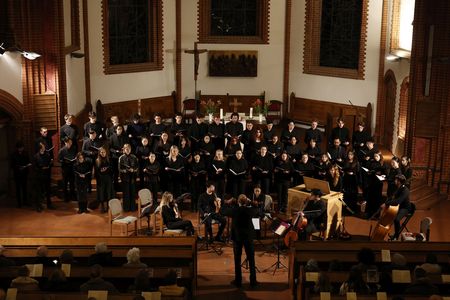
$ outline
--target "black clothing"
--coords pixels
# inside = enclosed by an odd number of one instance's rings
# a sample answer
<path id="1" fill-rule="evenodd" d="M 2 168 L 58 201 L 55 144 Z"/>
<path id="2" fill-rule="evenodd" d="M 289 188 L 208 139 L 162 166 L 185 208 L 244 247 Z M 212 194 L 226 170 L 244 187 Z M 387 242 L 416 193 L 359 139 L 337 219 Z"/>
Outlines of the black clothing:
<path id="1" fill-rule="evenodd" d="M 305 213 L 304 214 L 308 221 L 308 224 L 305 230 L 307 234 L 319 231 L 322 224 L 326 224 L 327 219 L 326 210 L 326 203 L 321 199 L 316 201 L 314 200 L 309 200 L 306 205 L 304 209 Z"/>
<path id="2" fill-rule="evenodd" d="M 148 161 L 149 153 L 150 155 L 151 149 L 149 145 L 145 146 L 141 144 L 136 149 L 135 154 L 138 159 L 139 163 L 139 167 L 140 187 L 144 188 L 144 175 L 143 169 L 146 161 Z"/>
<path id="3" fill-rule="evenodd" d="M 329 148 L 328 153 L 330 154 L 331 158 L 330 157 L 331 162 L 337 164 L 342 165 L 344 161 L 346 158 L 346 151 L 345 147 L 341 146 L 338 146 L 337 149 L 334 145 Z"/>
<path id="4" fill-rule="evenodd" d="M 48 135 L 45 137 L 41 135 L 35 139 L 35 153 L 39 152 L 40 144 L 41 143 L 45 145 L 46 153 L 47 151 L 52 159 L 54 158 L 53 149 L 53 144 L 51 136 L 48 136 Z"/>
<path id="5" fill-rule="evenodd" d="M 185 174 L 185 166 L 184 161 L 181 157 L 177 157 L 176 160 L 173 159 L 169 156 L 165 161 L 165 168 L 167 176 L 168 182 L 168 190 L 176 197 L 180 196 L 181 194 L 182 187 Z"/>
<path id="6" fill-rule="evenodd" d="M 170 127 L 169 131 L 172 139 L 172 143 L 175 145 L 180 146 L 180 138 L 183 136 L 187 136 L 188 130 L 188 126 L 182 120 L 180 124 L 176 123 L 176 121 L 174 121 Z"/>
<path id="7" fill-rule="evenodd" d="M 273 157 L 267 153 L 265 156 L 257 155 L 253 161 L 252 176 L 252 180 L 254 184 L 261 184 L 262 193 L 269 194 L 274 166 L 273 161 Z"/>
<path id="8" fill-rule="evenodd" d="M 116 133 L 116 130 L 118 125 L 112 125 L 111 127 L 107 128 L 105 134 L 107 139 L 109 140 L 112 136 L 112 135 Z"/>
<path id="9" fill-rule="evenodd" d="M 158 124 L 154 123 L 151 123 L 149 126 L 148 131 L 150 138 L 151 136 L 150 146 L 153 147 L 161 140 L 161 137 L 162 133 L 166 131 L 166 125 L 162 124 L 163 123 Z"/>
<path id="10" fill-rule="evenodd" d="M 357 207 L 358 187 L 361 186 L 361 174 L 359 164 L 355 157 L 353 163 L 347 160 L 343 165 L 343 185 L 342 189 L 344 196 L 344 200 L 348 206 L 349 205 L 352 210 L 355 210 Z"/>
<path id="11" fill-rule="evenodd" d="M 265 130 L 263 133 L 263 136 L 266 143 L 268 143 L 272 142 L 273 136 L 275 135 L 275 131 L 272 126 L 272 128 L 269 132 L 269 130 Z"/>
<path id="12" fill-rule="evenodd" d="M 17 206 L 20 208 L 23 204 L 27 204 L 28 198 L 27 187 L 28 179 L 29 167 L 31 167 L 30 160 L 27 152 L 23 150 L 20 153 L 17 149 L 11 156 L 11 167 L 13 171 L 16 190 L 16 194 Z"/>
<path id="13" fill-rule="evenodd" d="M 229 142 L 231 137 L 236 137 L 240 139 L 244 131 L 242 123 L 241 123 L 238 121 L 235 123 L 231 121 L 225 125 L 225 135 L 228 139 L 228 143 Z"/>
<path id="14" fill-rule="evenodd" d="M 287 143 L 285 147 L 285 151 L 288 153 L 290 160 L 295 162 L 296 161 L 301 158 L 302 152 L 299 142 L 294 145 L 289 142 L 290 143 Z"/>
<path id="15" fill-rule="evenodd" d="M 85 123 L 83 127 L 84 129 L 84 138 L 89 138 L 89 132 L 92 130 L 96 132 L 96 137 L 100 139 L 104 139 L 105 137 L 105 126 L 99 121 L 97 120 L 93 123 L 89 122 Z"/>
<path id="16" fill-rule="evenodd" d="M 138 122 L 139 123 L 132 123 L 128 125 L 126 131 L 126 135 L 129 139 L 134 150 L 138 145 L 142 144 L 141 143 L 141 140 L 144 135 L 145 137 L 146 132 L 145 127 L 142 123 Z"/>
<path id="17" fill-rule="evenodd" d="M 305 133 L 305 137 L 304 140 L 305 144 L 309 145 L 309 142 L 312 140 L 310 139 L 315 139 L 317 145 L 320 145 L 322 140 L 322 134 L 320 130 L 318 128 L 314 129 L 311 128 L 307 129 Z"/>
<path id="18" fill-rule="evenodd" d="M 198 148 L 198 144 L 204 137 L 208 132 L 208 126 L 206 123 L 202 123 L 194 122 L 190 127 L 188 133 L 188 135 L 191 141 L 191 146 L 193 151 L 196 151 Z"/>
<path id="19" fill-rule="evenodd" d="M 2 255 L 0 255 L 0 267 L 5 267 L 14 266 L 16 265 L 14 261 L 13 260 L 6 257 Z"/>
<path id="20" fill-rule="evenodd" d="M 237 143 L 229 142 L 228 142 L 226 147 L 224 151 L 224 155 L 227 157 L 234 156 L 236 152 L 236 151 L 240 150 L 242 151 L 241 145 L 239 141 Z"/>
<path id="21" fill-rule="evenodd" d="M 192 235 L 194 233 L 194 229 L 192 223 L 188 220 L 184 220 L 180 218 L 176 218 L 176 216 L 175 212 L 173 208 L 166 205 L 165 204 L 162 208 L 161 214 L 163 219 L 163 223 L 167 226 L 168 229 L 181 229 L 186 231 L 188 235 Z"/>
<path id="22" fill-rule="evenodd" d="M 211 137 L 213 143 L 215 147 L 215 149 L 222 149 L 222 151 L 225 147 L 225 125 L 222 123 L 217 124 L 214 122 L 208 126 L 208 133 Z"/>
<path id="23" fill-rule="evenodd" d="M 82 153 L 86 156 L 84 157 L 88 157 L 93 161 L 94 161 L 98 155 L 99 149 L 99 148 L 103 146 L 103 142 L 100 139 L 96 138 L 93 140 L 88 138 L 83 141 L 82 149 Z"/>
<path id="24" fill-rule="evenodd" d="M 123 208 L 125 212 L 132 211 L 136 211 L 136 205 L 135 201 L 136 197 L 136 176 L 139 168 L 139 164 L 138 160 L 136 156 L 132 154 L 128 155 L 124 154 L 119 157 L 118 166 L 119 173 L 122 182 L 123 200 Z"/>
<path id="25" fill-rule="evenodd" d="M 107 201 L 111 200 L 115 196 L 113 184 L 113 169 L 112 162 L 105 159 L 99 161 L 97 160 L 95 164 L 95 171 L 97 183 L 97 199 L 101 205 L 102 212 L 106 212 Z"/>
<path id="26" fill-rule="evenodd" d="M 51 169 L 53 161 L 46 150 L 42 155 L 39 151 L 33 158 L 33 163 L 35 170 L 36 174 L 34 179 L 35 185 L 33 190 L 36 194 L 35 198 L 35 203 L 36 209 L 40 210 L 42 198 L 45 196 L 47 201 L 47 206 L 48 208 L 52 207 L 51 198 Z"/>
<path id="27" fill-rule="evenodd" d="M 216 212 L 216 207 L 215 202 L 216 194 L 210 194 L 206 193 L 201 194 L 198 200 L 198 207 L 199 211 L 200 219 L 205 225 L 206 232 L 212 239 L 212 220 L 216 220 L 219 224 L 219 229 L 216 237 L 221 237 L 226 226 L 226 218 Z"/>
<path id="28" fill-rule="evenodd" d="M 348 128 L 344 127 L 340 128 L 339 126 L 332 129 L 330 136 L 329 144 L 332 145 L 333 145 L 333 143 L 334 139 L 339 138 L 341 143 L 341 145 L 345 147 L 344 143 L 346 142 L 350 142 L 350 134 Z"/>
<path id="29" fill-rule="evenodd" d="M 159 192 L 160 174 L 160 163 L 156 160 L 152 163 L 148 160 L 146 160 L 143 167 L 142 172 L 144 176 L 143 178 L 144 182 L 143 183 L 143 187 L 147 188 L 151 191 L 152 195 L 153 201 L 156 201 L 158 192 Z"/>
<path id="30" fill-rule="evenodd" d="M 395 177 L 402 174 L 400 168 L 395 169 L 395 168 L 390 167 L 386 177 L 386 180 L 388 184 L 387 191 L 387 198 L 389 199 L 393 196 L 397 189 L 397 187 L 395 183 Z"/>
<path id="31" fill-rule="evenodd" d="M 68 137 L 73 141 L 73 146 L 76 148 L 74 149 L 78 149 L 78 139 L 79 137 L 78 128 L 76 125 L 72 124 L 70 125 L 64 124 L 60 129 L 60 140 L 62 144 L 64 140 L 67 136 Z"/>
<path id="32" fill-rule="evenodd" d="M 393 238 L 398 238 L 400 234 L 400 222 L 402 218 L 411 212 L 412 208 L 411 203 L 409 197 L 410 191 L 405 185 L 401 185 L 395 192 L 391 199 L 386 200 L 385 204 L 389 206 L 392 205 L 399 205 L 399 211 L 394 221 L 395 233 Z"/>
<path id="33" fill-rule="evenodd" d="M 285 146 L 288 144 L 292 137 L 296 137 L 297 141 L 301 140 L 299 139 L 300 135 L 298 129 L 294 127 L 290 132 L 288 128 L 283 129 L 281 133 L 281 141 Z"/>
<path id="34" fill-rule="evenodd" d="M 274 158 L 278 158 L 278 157 L 281 153 L 283 149 L 283 145 L 278 141 L 279 142 L 275 143 L 272 142 L 267 145 L 268 151 L 268 153 L 274 157 Z"/>
<path id="35" fill-rule="evenodd" d="M 82 293 L 86 293 L 90 290 L 105 290 L 109 292 L 110 293 L 118 293 L 118 291 L 114 286 L 113 284 L 101 278 L 93 278 L 88 281 L 80 286 L 80 290 Z"/>
<path id="36" fill-rule="evenodd" d="M 122 150 L 124 145 L 129 143 L 129 139 L 123 132 L 121 135 L 117 135 L 115 132 L 110 138 L 110 147 L 111 157 L 117 159 L 119 158 L 122 153 Z"/>
<path id="37" fill-rule="evenodd" d="M 245 193 L 245 182 L 248 165 L 247 161 L 243 158 L 239 159 L 235 158 L 230 158 L 228 166 L 229 171 L 228 174 L 228 181 L 231 193 L 231 195 L 237 199 L 238 196 Z"/>
<path id="38" fill-rule="evenodd" d="M 380 162 L 374 160 L 369 163 L 368 167 L 368 171 L 363 173 L 363 196 L 367 203 L 366 213 L 369 217 L 373 215 L 379 208 L 381 204 L 383 199 L 382 195 L 383 185 L 383 181 L 380 181 L 376 175 L 385 175 L 386 170 L 384 165 Z"/>
<path id="39" fill-rule="evenodd" d="M 404 175 L 406 179 L 406 181 L 405 185 L 409 188 L 411 187 L 412 175 L 413 175 L 412 168 L 408 166 L 409 167 L 404 167 L 402 164 L 401 167 L 400 167 L 402 175 Z"/>
<path id="40" fill-rule="evenodd" d="M 364 148 L 366 144 L 367 141 L 371 139 L 371 136 L 368 131 L 365 130 L 361 131 L 358 130 L 353 132 L 352 140 L 353 148 L 356 152 L 358 156 L 359 155 L 358 152 L 359 150 Z"/>
<path id="41" fill-rule="evenodd" d="M 300 185 L 304 183 L 303 177 L 313 177 L 315 172 L 315 168 L 312 162 L 308 159 L 309 160 L 305 163 L 304 164 L 302 160 L 297 160 L 293 165 L 293 171 L 294 169 L 293 178 L 294 183 L 293 181 L 294 186 Z"/>
<path id="42" fill-rule="evenodd" d="M 335 182 L 334 178 L 330 176 L 332 175 L 328 173 L 327 180 L 329 183 L 330 190 L 336 192 L 341 192 L 342 190 L 342 185 L 343 187 L 342 181 L 342 177 L 338 177 L 340 178 Z"/>
<path id="43" fill-rule="evenodd" d="M 107 251 L 109 252 L 95 253 L 89 256 L 88 261 L 88 265 L 91 266 L 97 264 L 103 266 L 113 266 L 114 264 L 112 253 L 111 251 Z"/>
<path id="44" fill-rule="evenodd" d="M 250 270 L 250 285 L 256 285 L 256 272 L 253 240 L 255 237 L 255 231 L 252 222 L 252 218 L 256 216 L 256 210 L 250 207 L 242 206 L 233 208 L 229 207 L 224 207 L 222 210 L 224 215 L 232 217 L 231 236 L 233 242 L 235 273 L 235 281 L 238 285 L 242 283 L 241 259 L 242 251 L 242 247 L 244 247 L 249 264 Z"/>
<path id="45" fill-rule="evenodd" d="M 61 164 L 62 168 L 63 182 L 64 201 L 66 202 L 70 201 L 70 198 L 74 196 L 75 192 L 74 181 L 75 179 L 73 171 L 73 166 L 76 160 L 76 156 L 77 154 L 76 150 L 73 145 L 69 148 L 65 147 L 61 148 L 58 154 L 58 159 Z"/>
<path id="46" fill-rule="evenodd" d="M 278 205 L 280 211 L 285 211 L 287 207 L 288 194 L 288 190 L 291 186 L 291 180 L 293 168 L 292 162 L 288 160 L 286 161 L 280 160 L 276 165 L 274 172 L 275 180 L 278 194 L 279 198 Z"/>
<path id="47" fill-rule="evenodd" d="M 216 160 L 214 159 L 211 163 L 208 169 L 208 179 L 212 181 L 214 184 L 218 197 L 222 199 L 225 193 L 225 183 L 226 165 L 225 161 L 221 160 Z"/>
<path id="48" fill-rule="evenodd" d="M 313 163 L 317 163 L 320 159 L 322 152 L 319 146 L 316 145 L 314 148 L 309 145 L 308 146 L 305 152 L 308 154 L 309 158 L 313 160 Z"/>
<path id="49" fill-rule="evenodd" d="M 327 180 L 327 177 L 328 171 L 332 165 L 330 161 L 324 162 L 322 160 L 315 166 L 316 168 L 316 178 L 322 180 Z"/>
<path id="50" fill-rule="evenodd" d="M 82 163 L 76 163 L 74 166 L 75 180 L 75 184 L 77 192 L 77 198 L 79 206 L 79 213 L 87 212 L 87 195 L 89 183 L 92 173 L 92 165 L 90 161 L 86 158 Z"/>

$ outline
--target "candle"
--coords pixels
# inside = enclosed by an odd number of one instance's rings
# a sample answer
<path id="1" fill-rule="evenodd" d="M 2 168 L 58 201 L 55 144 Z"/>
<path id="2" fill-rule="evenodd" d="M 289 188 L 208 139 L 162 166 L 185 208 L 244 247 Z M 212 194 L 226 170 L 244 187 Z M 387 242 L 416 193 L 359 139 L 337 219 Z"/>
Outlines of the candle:
<path id="1" fill-rule="evenodd" d="M 224 109 L 220 108 L 220 118 L 222 121 L 223 117 L 223 110 Z"/>
<path id="2" fill-rule="evenodd" d="M 250 107 L 249 116 L 250 119 L 254 118 L 253 117 L 253 107 Z"/>

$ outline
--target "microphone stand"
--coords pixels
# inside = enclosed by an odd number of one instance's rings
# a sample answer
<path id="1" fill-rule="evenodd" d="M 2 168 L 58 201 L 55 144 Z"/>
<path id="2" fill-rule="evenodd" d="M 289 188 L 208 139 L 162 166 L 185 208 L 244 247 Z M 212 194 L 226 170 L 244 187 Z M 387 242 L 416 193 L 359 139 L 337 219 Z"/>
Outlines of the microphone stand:
<path id="1" fill-rule="evenodd" d="M 355 215 L 355 213 L 347 204 L 343 199 L 339 198 L 338 199 L 349 213 L 351 214 L 351 216 Z M 341 234 L 349 235 L 348 234 L 347 230 L 346 232 L 345 223 L 345 214 L 342 218 L 342 227 Z"/>

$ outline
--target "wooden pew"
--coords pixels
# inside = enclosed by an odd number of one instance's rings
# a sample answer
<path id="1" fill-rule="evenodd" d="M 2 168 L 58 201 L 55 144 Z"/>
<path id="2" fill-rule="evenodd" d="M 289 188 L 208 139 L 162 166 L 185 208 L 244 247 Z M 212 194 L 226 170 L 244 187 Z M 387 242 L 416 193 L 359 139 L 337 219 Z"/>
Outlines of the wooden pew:
<path id="1" fill-rule="evenodd" d="M 305 264 L 309 259 L 313 259 L 320 263 L 329 262 L 336 259 L 344 263 L 357 264 L 357 252 L 364 247 L 372 249 L 375 253 L 377 263 L 383 263 L 382 254 L 384 250 L 389 250 L 389 254 L 400 253 L 405 257 L 408 263 L 417 265 L 423 263 L 427 253 L 434 253 L 437 257 L 439 263 L 448 263 L 450 244 L 449 242 L 426 242 L 421 243 L 411 242 L 384 242 L 332 241 L 314 241 L 312 242 L 298 241 L 291 247 L 289 257 L 289 285 L 292 291 L 292 295 L 296 295 L 297 299 L 301 299 L 302 291 L 302 286 L 298 284 L 301 279 L 300 266 Z"/>
<path id="2" fill-rule="evenodd" d="M 378 300 L 377 295 L 357 295 L 357 299 L 360 300 Z M 404 299 L 415 300 L 427 300 L 430 298 L 427 296 L 409 295 L 407 296 L 409 297 Z M 347 296 L 341 296 L 333 295 L 329 298 L 332 300 L 348 300 Z M 321 299 L 320 295 L 316 294 L 312 295 L 311 295 L 306 299 L 309 300 L 321 300 Z M 396 295 L 387 295 L 386 299 L 389 300 L 393 299 Z"/>
<path id="3" fill-rule="evenodd" d="M 18 292 L 16 300 L 58 300 L 62 299 L 67 300 L 87 300 L 87 294 L 75 293 L 55 293 L 37 292 L 33 292 L 30 291 L 26 292 Z M 108 294 L 108 300 L 132 300 L 135 296 L 135 294 Z M 186 296 L 161 296 L 161 300 L 180 300 L 187 299 Z"/>
<path id="4" fill-rule="evenodd" d="M 173 268 L 182 268 L 182 277 L 186 276 L 186 280 L 188 281 L 194 295 L 197 287 L 197 244 L 196 237 L 16 237 L 14 238 L 0 238 L 0 244 L 6 248 L 6 255 L 20 263 L 31 262 L 35 256 L 37 247 L 44 245 L 48 247 L 48 257 L 58 257 L 64 249 L 72 249 L 75 258 L 80 262 L 80 269 L 74 266 L 73 271 L 84 275 L 88 270 L 81 267 L 82 263 L 87 261 L 88 257 L 93 254 L 95 245 L 100 242 L 105 242 L 108 246 L 109 251 L 112 251 L 113 259 L 126 263 L 126 254 L 131 247 L 138 247 L 140 250 L 141 261 L 147 264 L 149 267 L 154 268 L 155 275 L 159 276 L 160 272 L 163 272 Z M 121 275 L 120 268 L 116 269 L 106 270 L 105 279 L 107 274 L 113 278 Z M 133 271 L 126 271 L 130 273 L 124 277 L 133 275 Z"/>

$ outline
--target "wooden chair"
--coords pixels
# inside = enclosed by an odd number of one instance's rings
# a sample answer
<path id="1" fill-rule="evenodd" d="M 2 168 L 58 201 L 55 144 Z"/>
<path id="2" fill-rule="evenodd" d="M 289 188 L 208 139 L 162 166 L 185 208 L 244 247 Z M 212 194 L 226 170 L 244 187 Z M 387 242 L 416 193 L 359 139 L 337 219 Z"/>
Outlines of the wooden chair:
<path id="1" fill-rule="evenodd" d="M 270 100 L 267 113 L 266 119 L 270 120 L 274 122 L 274 124 L 279 124 L 282 118 L 282 108 L 283 102 L 279 100 Z"/>
<path id="2" fill-rule="evenodd" d="M 137 218 L 139 219 L 138 224 L 138 230 L 140 230 L 142 225 L 141 223 L 142 221 L 142 213 L 145 208 L 154 206 L 153 205 L 153 201 L 151 191 L 148 189 L 140 189 L 138 193 L 138 198 L 137 202 L 138 202 Z M 152 211 L 151 214 L 147 217 L 148 219 L 148 230 L 150 230 L 150 225 L 149 227 L 151 215 L 155 214 Z"/>
<path id="3" fill-rule="evenodd" d="M 186 234 L 186 231 L 182 229 L 169 229 L 165 226 L 164 221 L 162 215 L 162 210 L 159 205 L 158 209 L 159 207 L 158 211 L 155 211 L 155 219 L 159 214 L 159 219 L 160 235 L 163 236 L 165 235 L 170 236 L 180 236 Z"/>
<path id="4" fill-rule="evenodd" d="M 190 120 L 191 122 L 194 118 L 196 113 L 196 102 L 200 102 L 195 99 L 186 99 L 182 101 L 183 105 L 183 108 L 182 113 L 185 120 Z M 197 107 L 199 107 L 199 103 L 197 103 L 198 104 Z"/>
<path id="5" fill-rule="evenodd" d="M 264 207 L 264 211 L 265 215 L 266 213 L 270 214 L 274 212 L 274 203 L 272 197 L 269 195 L 265 195 Z M 263 222 L 264 226 L 264 236 L 265 238 L 267 237 L 267 233 L 269 224 L 270 217 L 269 219 L 266 215 L 261 221 Z"/>
<path id="6" fill-rule="evenodd" d="M 134 235 L 137 235 L 137 224 L 138 219 L 134 216 L 124 216 L 123 213 L 123 209 L 122 204 L 120 200 L 115 198 L 108 201 L 109 212 L 110 234 L 112 237 L 112 232 L 113 224 L 118 224 L 122 226 L 122 227 L 126 227 L 126 234 L 127 236 L 129 231 L 128 229 L 128 225 L 134 223 Z"/>

